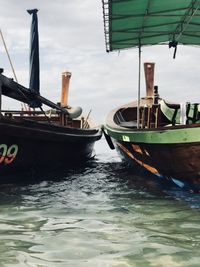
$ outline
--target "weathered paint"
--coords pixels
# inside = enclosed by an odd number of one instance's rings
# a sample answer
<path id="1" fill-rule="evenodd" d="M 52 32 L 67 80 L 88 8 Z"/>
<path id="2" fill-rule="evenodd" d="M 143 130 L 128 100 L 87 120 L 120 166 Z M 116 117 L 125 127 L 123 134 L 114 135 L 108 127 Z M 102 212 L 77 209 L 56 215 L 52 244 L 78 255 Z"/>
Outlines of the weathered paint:
<path id="1" fill-rule="evenodd" d="M 157 176 L 165 178 L 168 180 L 172 180 L 173 182 L 178 181 L 183 184 L 185 188 L 199 191 L 200 187 L 200 167 L 199 163 L 200 153 L 200 143 L 188 144 L 136 144 L 128 142 L 120 141 L 115 139 L 114 142 L 117 149 L 124 153 L 120 153 L 127 161 L 128 157 L 134 165 L 141 166 L 143 170 L 146 170 Z"/>
<path id="2" fill-rule="evenodd" d="M 127 153 L 127 157 L 128 156 L 142 167 L 147 170 L 153 174 L 159 174 L 157 169 L 153 167 L 148 164 L 144 163 L 143 161 L 139 160 L 135 157 L 134 156 L 126 147 L 119 143 L 117 143 L 117 146 L 121 148 L 126 155 Z"/>

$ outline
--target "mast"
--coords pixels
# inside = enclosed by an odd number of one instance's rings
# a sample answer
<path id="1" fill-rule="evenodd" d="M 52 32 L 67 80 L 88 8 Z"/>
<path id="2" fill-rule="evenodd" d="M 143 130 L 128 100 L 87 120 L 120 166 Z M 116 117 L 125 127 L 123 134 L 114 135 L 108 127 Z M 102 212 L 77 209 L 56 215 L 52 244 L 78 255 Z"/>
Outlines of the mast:
<path id="1" fill-rule="evenodd" d="M 148 98 L 153 99 L 154 95 L 154 73 L 155 63 L 149 63 L 147 62 L 145 63 L 144 64 L 145 79 L 146 83 L 146 98 L 148 99 L 150 99 Z"/>
<path id="2" fill-rule="evenodd" d="M 38 21 L 37 14 L 38 10 L 37 9 L 33 9 L 31 10 L 27 10 L 27 11 L 31 16 L 32 14 L 31 32 L 30 33 L 30 48 L 29 75 L 30 75 L 29 80 L 29 88 L 32 93 L 39 94 L 40 88 L 40 79 L 39 56 L 39 42 L 38 25 Z M 36 107 L 40 107 L 41 105 L 39 102 L 33 101 L 30 106 L 34 108 Z"/>
<path id="3" fill-rule="evenodd" d="M 67 107 L 68 105 L 68 100 L 69 90 L 69 86 L 71 75 L 71 73 L 67 71 L 65 72 L 63 72 L 62 75 L 62 85 L 61 100 L 61 107 Z"/>

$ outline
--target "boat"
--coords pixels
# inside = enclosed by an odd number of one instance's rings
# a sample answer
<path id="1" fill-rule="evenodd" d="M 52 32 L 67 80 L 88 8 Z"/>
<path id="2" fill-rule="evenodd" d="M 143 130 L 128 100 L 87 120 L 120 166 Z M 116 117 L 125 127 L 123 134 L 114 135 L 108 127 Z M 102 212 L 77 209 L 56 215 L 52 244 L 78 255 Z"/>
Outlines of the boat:
<path id="1" fill-rule="evenodd" d="M 68 98 L 69 84 L 71 72 L 62 72 L 62 84 L 61 99 L 60 103 L 55 103 L 44 97 L 40 94 L 39 87 L 39 55 L 38 34 L 37 9 L 27 11 L 32 15 L 31 31 L 30 60 L 30 83 L 28 89 L 12 79 L 3 75 L 3 69 L 0 69 L 0 171 L 1 181 L 6 181 L 6 176 L 9 175 L 14 177 L 19 173 L 29 170 L 40 169 L 47 169 L 58 166 L 66 170 L 70 166 L 78 166 L 94 156 L 94 145 L 101 137 L 101 131 L 100 127 L 94 125 L 89 118 L 90 114 L 82 115 L 82 107 L 71 107 L 68 103 Z M 24 109 L 16 110 L 11 108 L 7 110 L 2 109 L 2 95 L 21 102 Z M 45 104 L 46 110 L 41 106 Z"/>
<path id="2" fill-rule="evenodd" d="M 154 76 L 155 62 L 145 62 L 144 67 L 146 86 L 146 96 L 140 97 L 141 83 L 141 48 L 150 45 L 157 45 L 162 44 L 174 49 L 173 58 L 176 57 L 178 46 L 182 44 L 187 45 L 200 45 L 200 34 L 199 30 L 200 22 L 200 1 L 184 1 L 176 0 L 164 1 L 148 0 L 144 1 L 136 0 L 125 1 L 103 0 L 103 10 L 106 47 L 107 52 L 118 51 L 130 48 L 137 48 L 139 53 L 138 66 L 138 78 L 137 99 L 127 104 L 121 105 L 108 113 L 103 129 L 106 139 L 111 149 L 116 149 L 125 161 L 133 167 L 133 170 L 142 170 L 143 173 L 149 173 L 162 179 L 178 186 L 183 189 L 193 192 L 200 192 L 200 104 L 191 102 L 183 103 L 175 103 L 162 98 L 159 94 L 157 85 L 154 85 Z"/>

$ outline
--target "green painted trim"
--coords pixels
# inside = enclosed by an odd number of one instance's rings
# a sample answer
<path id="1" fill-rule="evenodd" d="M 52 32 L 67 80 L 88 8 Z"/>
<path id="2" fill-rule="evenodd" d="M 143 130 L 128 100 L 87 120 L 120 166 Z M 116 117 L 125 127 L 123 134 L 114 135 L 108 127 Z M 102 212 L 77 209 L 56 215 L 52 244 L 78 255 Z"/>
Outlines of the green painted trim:
<path id="1" fill-rule="evenodd" d="M 160 104 L 160 108 L 162 112 L 168 120 L 172 122 L 173 117 L 176 109 L 168 107 L 165 101 L 163 100 L 162 100 L 158 103 Z M 176 115 L 174 119 L 175 119 L 175 124 L 180 124 L 180 108 L 179 108 Z"/>
<path id="2" fill-rule="evenodd" d="M 104 126 L 107 131 L 108 135 L 115 139 L 126 142 L 140 143 L 155 144 L 170 144 L 187 143 L 200 142 L 200 127 L 189 128 L 175 129 L 167 129 L 154 131 L 148 130 L 139 130 L 133 131 L 135 130 L 118 129 L 112 128 L 108 125 L 104 125 Z"/>

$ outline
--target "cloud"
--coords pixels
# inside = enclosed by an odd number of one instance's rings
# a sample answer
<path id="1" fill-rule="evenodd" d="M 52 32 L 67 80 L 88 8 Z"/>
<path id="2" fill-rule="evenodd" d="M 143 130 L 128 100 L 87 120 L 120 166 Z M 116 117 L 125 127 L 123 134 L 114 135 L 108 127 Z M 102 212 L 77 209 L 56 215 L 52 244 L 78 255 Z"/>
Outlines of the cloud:
<path id="1" fill-rule="evenodd" d="M 72 75 L 70 87 L 70 103 L 73 105 L 80 105 L 88 111 L 92 108 L 92 116 L 101 123 L 110 109 L 135 99 L 137 97 L 138 77 L 138 53 L 137 49 L 132 49 L 118 53 L 116 52 L 107 54 L 105 50 L 105 45 L 103 23 L 102 5 L 100 0 L 77 0 L 71 1 L 61 0 L 57 1 L 47 0 L 40 1 L 24 0 L 1 0 L 0 23 L 20 83 L 26 86 L 28 85 L 28 72 L 29 38 L 31 18 L 25 10 L 32 8 L 38 8 L 40 43 L 41 88 L 41 94 L 56 102 L 60 100 L 61 77 L 61 73 L 66 70 L 71 71 Z M 160 95 L 172 101 L 187 101 L 191 99 L 194 101 L 199 101 L 198 85 L 199 83 L 199 72 L 198 67 L 199 49 L 191 47 L 178 47 L 177 55 L 175 60 L 172 59 L 173 51 L 169 50 L 167 46 L 142 47 L 142 62 L 156 62 L 155 73 L 155 82 L 159 87 L 159 91 Z M 13 76 L 2 45 L 1 43 L 0 48 L 1 67 L 5 68 L 5 74 L 9 76 Z M 145 95 L 145 86 L 142 71 L 142 84 L 141 95 Z M 6 105 L 11 108 L 10 100 L 5 100 L 4 106 Z"/>

